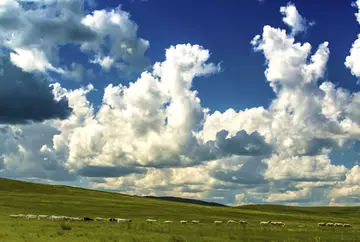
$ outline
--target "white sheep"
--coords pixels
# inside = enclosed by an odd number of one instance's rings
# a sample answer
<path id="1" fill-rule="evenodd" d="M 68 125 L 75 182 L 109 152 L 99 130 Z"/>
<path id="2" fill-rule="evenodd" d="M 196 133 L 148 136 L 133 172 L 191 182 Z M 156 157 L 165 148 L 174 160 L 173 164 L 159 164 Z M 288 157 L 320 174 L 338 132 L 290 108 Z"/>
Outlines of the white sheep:
<path id="1" fill-rule="evenodd" d="M 146 222 L 149 223 L 154 223 L 158 221 L 154 219 L 153 219 L 146 219 Z"/>

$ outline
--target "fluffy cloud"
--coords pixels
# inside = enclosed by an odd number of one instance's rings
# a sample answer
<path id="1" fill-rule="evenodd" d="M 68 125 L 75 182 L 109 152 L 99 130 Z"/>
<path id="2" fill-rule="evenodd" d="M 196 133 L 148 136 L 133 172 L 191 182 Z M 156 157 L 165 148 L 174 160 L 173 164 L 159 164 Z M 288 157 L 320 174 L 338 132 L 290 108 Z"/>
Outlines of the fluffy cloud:
<path id="1" fill-rule="evenodd" d="M 338 166 L 332 165 L 330 160 L 327 155 L 320 155 L 316 156 L 301 156 L 303 157 L 294 156 L 284 159 L 280 159 L 278 156 L 274 156 L 269 159 L 265 159 L 265 163 L 267 164 L 268 168 L 265 173 L 265 177 L 271 179 L 282 180 L 280 179 L 288 180 L 307 181 L 305 180 L 316 181 L 331 181 L 344 180 L 347 169 L 343 166 Z"/>
<path id="2" fill-rule="evenodd" d="M 360 62 L 358 61 L 360 57 L 360 33 L 358 36 L 358 39 L 354 41 L 350 50 L 350 55 L 346 57 L 345 64 L 345 66 L 351 70 L 351 73 L 357 77 L 359 77 L 360 75 Z M 352 4 L 352 5 L 358 9 L 358 11 L 355 15 L 358 22 L 360 23 L 360 1 L 358 0 Z"/>
<path id="3" fill-rule="evenodd" d="M 63 157 L 53 154 L 47 147 L 52 147 L 52 137 L 59 132 L 47 123 L 32 123 L 32 124 L 16 126 L 2 126 L 0 133 L 0 138 L 2 141 L 0 147 L 0 155 L 2 158 L 3 166 L 3 170 L 0 172 L 1 176 L 12 178 L 26 178 L 33 177 L 58 181 L 74 181 L 77 177 L 69 173 L 62 165 Z"/>
<path id="4" fill-rule="evenodd" d="M 0 9 L 0 45 L 4 46 L 15 52 L 11 56 L 12 62 L 25 71 L 56 72 L 66 77 L 72 77 L 71 73 L 68 73 L 66 66 L 58 67 L 59 61 L 58 51 L 63 45 L 70 44 L 77 46 L 81 46 L 81 50 L 91 55 L 89 58 L 94 63 L 99 64 L 106 70 L 110 69 L 113 63 L 123 71 L 141 70 L 148 65 L 148 61 L 144 54 L 149 45 L 148 41 L 137 37 L 137 25 L 130 20 L 130 15 L 119 8 L 109 12 L 105 10 L 96 10 L 85 16 L 83 0 L 67 1 L 54 0 L 46 1 L 27 1 L 7 0 L 1 2 Z M 105 53 L 106 48 L 110 49 L 109 53 Z M 109 37 L 110 41 L 106 41 Z"/>
<path id="5" fill-rule="evenodd" d="M 141 70 L 149 64 L 149 61 L 144 56 L 145 51 L 149 48 L 149 41 L 137 37 L 138 26 L 134 22 L 130 20 L 130 14 L 121 10 L 119 7 L 114 10 L 109 11 L 103 10 L 97 10 L 92 13 L 85 16 L 81 21 L 83 25 L 87 26 L 92 30 L 97 33 L 98 37 L 97 41 L 93 42 L 87 42 L 82 44 L 81 48 L 86 51 L 95 52 L 97 56 L 93 62 L 93 63 L 97 63 L 107 70 L 115 63 L 119 69 L 129 68 L 137 70 Z M 107 37 L 110 39 L 110 43 L 108 47 L 105 43 Z M 109 47 L 109 51 L 107 54 L 104 50 Z M 106 45 L 106 48 L 101 47 Z"/>
<path id="6" fill-rule="evenodd" d="M 314 22 L 308 22 L 305 18 L 300 15 L 294 4 L 289 3 L 287 6 L 284 6 L 280 8 L 280 12 L 284 15 L 283 20 L 283 22 L 292 28 L 292 34 L 294 35 L 298 33 L 306 31 L 307 27 L 310 25 L 314 25 Z"/>
<path id="7" fill-rule="evenodd" d="M 139 79 L 127 87 L 122 85 L 114 86 L 110 84 L 105 90 L 102 104 L 97 114 L 86 98 L 87 91 L 68 91 L 58 86 L 54 89 L 57 97 L 66 96 L 74 112 L 69 119 L 54 124 L 62 133 L 54 137 L 54 152 L 65 150 L 68 154 L 68 158 L 65 164 L 70 171 L 88 171 L 88 166 L 92 170 L 98 167 L 102 170 L 110 170 L 103 167 L 118 167 L 139 166 L 162 167 L 191 166 L 207 160 L 217 159 L 234 155 L 258 156 L 272 153 L 272 147 L 264 141 L 263 137 L 257 133 L 238 132 L 234 135 L 229 135 L 227 131 L 218 132 L 215 140 L 210 140 L 206 142 L 197 139 L 196 130 L 201 126 L 207 111 L 201 107 L 197 92 L 191 90 L 193 77 L 211 74 L 218 71 L 219 67 L 211 63 L 206 63 L 210 55 L 208 51 L 199 46 L 187 44 L 169 48 L 166 52 L 166 58 L 164 62 L 154 64 L 153 73 L 144 72 Z M 118 168 L 120 175 L 122 169 Z"/>
<path id="8" fill-rule="evenodd" d="M 308 188 L 304 188 L 304 189 L 296 191 L 288 191 L 284 193 L 278 193 L 272 194 L 264 201 L 267 202 L 271 202 L 269 203 L 276 202 L 298 202 L 302 200 L 306 200 L 309 198 L 311 191 L 312 190 Z"/>
<path id="9" fill-rule="evenodd" d="M 7 56 L 2 56 L 0 60 L 0 68 L 1 72 L 0 81 L 0 123 L 16 124 L 18 123 L 37 122 L 41 122 L 48 119 L 66 119 L 70 115 L 72 110 L 69 106 L 66 98 L 55 100 L 52 89 L 43 77 L 24 72 L 19 68 L 11 64 Z"/>

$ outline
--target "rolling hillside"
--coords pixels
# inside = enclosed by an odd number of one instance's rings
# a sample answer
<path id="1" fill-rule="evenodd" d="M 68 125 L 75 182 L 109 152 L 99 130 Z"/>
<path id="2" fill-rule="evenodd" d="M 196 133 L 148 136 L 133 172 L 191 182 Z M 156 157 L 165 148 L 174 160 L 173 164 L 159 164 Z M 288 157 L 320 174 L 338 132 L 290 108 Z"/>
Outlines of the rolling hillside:
<path id="1" fill-rule="evenodd" d="M 4 179 L 0 179 L 0 241 L 22 241 L 22 238 L 28 237 L 27 241 L 44 241 L 68 241 L 79 234 L 84 234 L 73 241 L 109 241 L 100 239 L 96 236 L 104 236 L 111 241 L 247 241 L 264 241 L 268 238 L 279 239 L 279 241 L 340 241 L 332 239 L 350 239 L 347 241 L 359 241 L 360 207 L 292 207 L 273 205 L 252 205 L 237 207 L 204 206 L 195 204 L 161 200 L 86 189 L 63 186 L 47 185 Z M 115 224 L 105 224 L 80 222 L 72 224 L 73 230 L 64 232 L 60 228 L 58 222 L 44 221 L 22 221 L 9 219 L 8 215 L 12 213 L 62 215 L 70 216 L 107 217 L 114 217 L 129 218 L 133 220 L 133 224 L 126 226 Z M 351 223 L 354 227 L 350 230 L 325 228 L 325 231 L 317 228 L 317 223 L 325 221 Z M 225 224 L 214 228 L 213 220 L 221 220 L 225 221 L 230 220 L 246 220 L 250 222 L 250 227 L 230 227 Z M 190 220 L 201 220 L 201 225 L 180 225 L 176 223 L 170 228 L 160 223 L 166 220 L 178 221 L 183 219 Z M 286 224 L 286 228 L 268 229 L 259 227 L 259 221 L 282 221 Z M 143 222 L 147 218 L 153 218 L 158 220 L 159 224 L 149 227 Z M 313 240 L 316 236 L 323 240 Z M 19 226 L 24 230 L 18 230 Z M 51 236 L 52 240 L 48 240 Z"/>

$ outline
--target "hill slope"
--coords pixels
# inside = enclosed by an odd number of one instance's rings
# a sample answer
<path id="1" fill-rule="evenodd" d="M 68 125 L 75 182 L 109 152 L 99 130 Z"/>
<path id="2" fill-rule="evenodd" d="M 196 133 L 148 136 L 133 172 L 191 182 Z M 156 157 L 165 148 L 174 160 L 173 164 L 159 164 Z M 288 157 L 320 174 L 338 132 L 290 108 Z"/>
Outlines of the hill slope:
<path id="1" fill-rule="evenodd" d="M 179 202 L 186 203 L 201 205 L 208 206 L 226 207 L 227 206 L 219 203 L 202 201 L 203 200 L 190 199 L 177 197 L 167 196 L 158 197 L 154 196 L 142 196 L 145 198 L 150 198 L 162 200 L 167 201 Z"/>
<path id="2" fill-rule="evenodd" d="M 273 205 L 253 205 L 237 207 L 218 207 L 168 201 L 79 188 L 39 184 L 5 179 L 0 179 L 0 241 L 21 241 L 26 237 L 28 241 L 148 241 L 266 241 L 270 240 L 277 241 L 282 238 L 286 241 L 321 241 L 315 239 L 320 237 L 322 241 L 337 241 L 349 239 L 349 241 L 360 241 L 359 225 L 360 221 L 360 207 L 292 207 Z M 62 231 L 58 222 L 44 221 L 12 220 L 7 217 L 12 213 L 62 215 L 87 217 L 114 217 L 129 218 L 133 220 L 132 224 L 127 226 L 109 223 L 83 222 L 73 223 L 73 230 L 66 232 Z M 354 225 L 353 229 L 345 231 L 337 229 L 320 230 L 316 227 L 317 223 L 325 221 L 350 223 Z M 221 220 L 225 221 L 230 220 L 246 220 L 250 222 L 250 227 L 233 227 L 226 225 L 217 226 L 213 224 L 213 220 Z M 269 229 L 259 227 L 259 221 L 283 221 L 287 228 Z M 200 225 L 181 225 L 177 222 L 183 219 L 190 220 L 202 220 Z M 159 223 L 151 226 L 144 223 L 145 218 L 155 218 Z M 165 220 L 174 220 L 174 225 L 166 226 L 161 222 Z"/>

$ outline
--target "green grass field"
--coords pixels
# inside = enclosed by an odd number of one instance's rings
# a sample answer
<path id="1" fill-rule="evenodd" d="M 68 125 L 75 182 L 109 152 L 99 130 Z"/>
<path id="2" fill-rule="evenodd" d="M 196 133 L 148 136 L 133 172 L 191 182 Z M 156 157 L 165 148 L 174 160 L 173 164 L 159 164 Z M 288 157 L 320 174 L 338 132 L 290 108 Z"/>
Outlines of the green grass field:
<path id="1" fill-rule="evenodd" d="M 46 185 L 4 179 L 0 179 L 0 241 L 124 241 L 152 241 L 156 242 L 169 241 L 192 241 L 196 242 L 207 241 L 346 241 L 360 241 L 360 207 L 292 207 L 272 205 L 253 205 L 237 207 L 215 207 L 165 201 L 71 187 Z M 58 221 L 40 220 L 10 219 L 9 214 L 20 214 L 40 214 L 91 217 L 115 217 L 128 218 L 134 221 L 130 224 L 120 224 L 108 222 L 83 221 L 75 222 L 69 222 L 70 230 L 62 229 L 64 222 Z M 351 223 L 354 228 L 317 228 L 317 222 L 330 222 Z M 283 228 L 268 228 L 260 227 L 259 222 L 268 221 L 282 221 L 287 225 Z M 214 225 L 213 220 L 231 220 L 245 220 L 249 222 L 249 226 L 230 224 Z M 200 220 L 202 224 L 194 225 L 182 225 L 177 221 L 184 220 Z M 143 221 L 147 218 L 153 218 L 159 221 L 155 224 L 147 224 Z M 174 224 L 162 224 L 166 220 L 174 220 Z"/>

